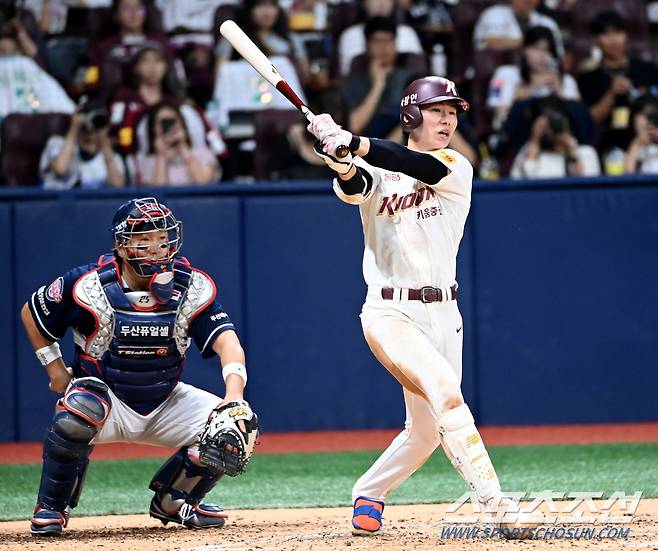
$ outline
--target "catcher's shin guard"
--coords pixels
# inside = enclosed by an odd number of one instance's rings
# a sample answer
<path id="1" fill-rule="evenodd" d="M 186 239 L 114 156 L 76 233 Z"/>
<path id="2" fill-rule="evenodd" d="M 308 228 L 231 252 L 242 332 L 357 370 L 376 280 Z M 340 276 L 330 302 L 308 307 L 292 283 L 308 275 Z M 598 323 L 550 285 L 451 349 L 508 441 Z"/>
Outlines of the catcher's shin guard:
<path id="1" fill-rule="evenodd" d="M 155 494 L 151 502 L 149 512 L 150 516 L 160 519 L 165 525 L 169 522 L 175 522 L 189 528 L 207 528 L 223 526 L 227 517 L 222 508 L 212 504 L 207 504 L 202 501 L 205 496 L 215 485 L 224 474 L 200 465 L 192 450 L 184 447 L 167 460 L 153 477 L 149 487 Z"/>
<path id="2" fill-rule="evenodd" d="M 438 427 L 445 452 L 454 466 L 475 493 L 479 501 L 485 502 L 501 494 L 500 484 L 486 449 L 476 428 L 470 410 L 465 403 L 442 414 L 438 420 Z"/>
<path id="3" fill-rule="evenodd" d="M 43 459 L 43 467 L 37 503 L 31 523 L 31 534 L 36 535 L 51 535 L 60 533 L 67 523 L 69 510 L 77 505 L 81 492 L 89 461 L 88 457 L 94 447 L 89 443 L 96 435 L 107 418 L 111 406 L 106 385 L 100 381 L 81 379 L 73 383 L 63 398 L 58 402 L 55 416 L 44 440 Z"/>

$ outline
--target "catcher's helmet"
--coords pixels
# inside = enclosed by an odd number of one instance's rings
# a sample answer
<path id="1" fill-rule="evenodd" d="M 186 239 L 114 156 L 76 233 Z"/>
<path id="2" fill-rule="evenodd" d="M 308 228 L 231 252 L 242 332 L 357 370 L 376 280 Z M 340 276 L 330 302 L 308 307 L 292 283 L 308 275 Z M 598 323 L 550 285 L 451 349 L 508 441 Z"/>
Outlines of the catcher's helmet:
<path id="1" fill-rule="evenodd" d="M 459 96 L 454 82 L 446 78 L 434 76 L 431 76 L 413 81 L 405 90 L 402 97 L 400 108 L 400 120 L 403 131 L 408 132 L 420 126 L 422 119 L 422 114 L 419 106 L 442 102 L 450 101 L 454 102 L 460 111 L 467 111 L 469 108 L 469 103 Z"/>
<path id="2" fill-rule="evenodd" d="M 183 240 L 182 229 L 182 222 L 178 221 L 170 209 L 153 197 L 145 197 L 146 198 L 133 199 L 121 205 L 115 214 L 112 223 L 111 232 L 117 245 L 124 247 L 128 250 L 128 261 L 135 269 L 138 275 L 147 276 L 164 271 L 170 271 L 174 258 L 181 248 Z M 153 245 L 147 245 L 135 243 L 129 244 L 131 238 L 150 233 L 164 231 L 167 235 L 167 240 L 158 246 L 167 252 L 154 259 L 145 258 L 138 254 L 138 249 L 148 249 Z"/>

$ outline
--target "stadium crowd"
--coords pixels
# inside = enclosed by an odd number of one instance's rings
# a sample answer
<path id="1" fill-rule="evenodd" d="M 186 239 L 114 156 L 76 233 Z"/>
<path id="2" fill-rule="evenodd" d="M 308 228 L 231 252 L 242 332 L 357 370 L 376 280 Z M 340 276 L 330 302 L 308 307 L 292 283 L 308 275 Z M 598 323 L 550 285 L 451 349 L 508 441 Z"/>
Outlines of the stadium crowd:
<path id="1" fill-rule="evenodd" d="M 201 185 L 231 180 L 326 179 L 332 175 L 313 151 L 313 143 L 298 112 L 270 88 L 221 36 L 218 28 L 225 19 L 235 19 L 315 112 L 330 112 L 341 125 L 356 134 L 402 141 L 398 108 L 402 91 L 413 79 L 430 74 L 449 77 L 471 104 L 451 144 L 475 165 L 481 178 L 534 178 L 658 172 L 658 1 L 639 0 L 267 0 L 0 0 L 0 185 L 40 185 L 48 189 Z"/>

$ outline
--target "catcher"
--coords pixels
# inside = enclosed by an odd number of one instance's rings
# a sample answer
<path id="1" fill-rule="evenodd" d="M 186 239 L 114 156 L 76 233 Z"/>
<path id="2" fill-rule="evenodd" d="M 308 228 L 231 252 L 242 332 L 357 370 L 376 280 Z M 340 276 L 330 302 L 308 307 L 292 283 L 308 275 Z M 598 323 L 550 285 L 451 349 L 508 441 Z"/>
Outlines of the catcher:
<path id="1" fill-rule="evenodd" d="M 214 281 L 179 255 L 182 244 L 182 224 L 165 205 L 150 197 L 128 201 L 117 210 L 112 223 L 114 252 L 102 255 L 98 262 L 74 268 L 46 286 L 39 287 L 24 306 L 20 315 L 37 357 L 48 373 L 51 391 L 64 394 L 57 402 L 54 416 L 44 441 L 42 474 L 36 507 L 31 522 L 31 533 L 36 536 L 60 535 L 68 523 L 70 510 L 78 504 L 93 445 L 108 442 L 137 442 L 180 449 L 156 472 L 149 486 L 155 493 L 148 513 L 164 523 L 173 522 L 192 529 L 223 527 L 227 516 L 221 507 L 202 501 L 223 475 L 235 476 L 242 473 L 252 452 L 258 430 L 257 418 L 242 397 L 247 380 L 244 354 L 233 325 L 217 299 Z M 226 387 L 224 399 L 180 381 L 187 349 L 193 339 L 205 359 L 218 354 Z M 57 342 L 71 326 L 76 351 L 70 368 L 65 365 Z"/>

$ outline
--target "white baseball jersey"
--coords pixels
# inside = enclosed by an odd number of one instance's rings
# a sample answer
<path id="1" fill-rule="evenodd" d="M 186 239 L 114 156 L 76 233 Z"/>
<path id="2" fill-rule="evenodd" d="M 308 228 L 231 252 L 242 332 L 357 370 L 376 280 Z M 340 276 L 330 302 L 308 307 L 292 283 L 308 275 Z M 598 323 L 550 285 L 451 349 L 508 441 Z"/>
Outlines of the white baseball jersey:
<path id="1" fill-rule="evenodd" d="M 433 185 L 425 183 L 399 172 L 393 172 L 370 165 L 361 158 L 355 158 L 355 164 L 370 173 L 373 178 L 372 187 L 366 195 L 345 195 L 334 179 L 334 191 L 341 200 L 351 204 L 358 204 L 363 224 L 365 247 L 363 263 L 364 279 L 369 287 L 389 287 L 415 289 L 427 286 L 447 288 L 455 282 L 456 272 L 456 258 L 466 219 L 470 208 L 473 168 L 463 155 L 451 149 L 441 149 L 427 153 L 433 155 L 449 169 L 449 174 Z"/>

